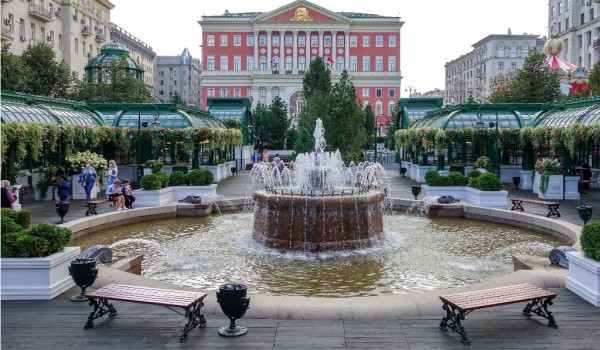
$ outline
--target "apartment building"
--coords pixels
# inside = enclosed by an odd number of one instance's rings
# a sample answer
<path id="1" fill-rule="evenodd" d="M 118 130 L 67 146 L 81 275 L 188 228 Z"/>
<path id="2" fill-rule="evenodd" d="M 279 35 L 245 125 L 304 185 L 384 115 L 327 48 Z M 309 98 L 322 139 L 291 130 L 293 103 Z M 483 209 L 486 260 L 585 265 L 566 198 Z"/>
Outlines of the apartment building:
<path id="1" fill-rule="evenodd" d="M 269 105 L 274 97 L 279 96 L 289 107 L 289 115 L 292 119 L 292 125 L 296 125 L 304 100 L 302 94 L 302 79 L 312 60 L 318 56 L 323 57 L 331 73 L 333 82 L 339 81 L 343 69 L 347 70 L 362 102 L 371 104 L 376 115 L 390 115 L 400 95 L 401 84 L 400 57 L 400 31 L 403 23 L 400 17 L 350 12 L 335 12 L 304 0 L 298 0 L 273 10 L 264 12 L 234 13 L 227 11 L 222 15 L 203 16 L 200 22 L 202 29 L 202 92 L 203 106 L 209 97 L 230 97 L 251 98 L 253 108 L 259 102 Z"/>
<path id="2" fill-rule="evenodd" d="M 10 52 L 19 55 L 26 49 L 29 44 L 44 42 L 50 45 L 55 51 L 57 60 L 65 60 L 70 66 L 74 76 L 81 78 L 85 76 L 84 68 L 90 58 L 99 54 L 101 46 L 110 39 L 109 27 L 110 19 L 110 11 L 115 7 L 109 0 L 2 0 L 1 6 L 2 12 L 2 42 L 10 43 Z"/>
<path id="3" fill-rule="evenodd" d="M 176 93 L 180 96 L 182 100 L 199 108 L 203 106 L 201 98 L 200 81 L 200 60 L 197 58 L 193 58 L 188 49 L 186 47 L 181 54 L 177 56 L 157 56 L 156 63 L 156 76 L 154 82 L 154 96 L 164 102 L 168 102 Z"/>
<path id="4" fill-rule="evenodd" d="M 156 63 L 156 54 L 150 46 L 115 23 L 110 23 L 109 28 L 111 41 L 118 43 L 125 47 L 128 51 L 131 58 L 137 61 L 140 67 L 144 71 L 143 80 L 147 88 L 152 92 L 154 89 L 154 78 Z"/>

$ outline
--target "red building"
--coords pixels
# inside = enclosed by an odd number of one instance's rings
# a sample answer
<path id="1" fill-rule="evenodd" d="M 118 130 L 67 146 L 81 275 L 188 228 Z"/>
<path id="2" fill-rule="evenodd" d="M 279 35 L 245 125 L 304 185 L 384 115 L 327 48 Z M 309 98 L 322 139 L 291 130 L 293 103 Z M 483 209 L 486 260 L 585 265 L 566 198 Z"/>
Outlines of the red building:
<path id="1" fill-rule="evenodd" d="M 200 22 L 202 29 L 202 93 L 204 106 L 208 97 L 247 97 L 251 99 L 253 109 L 259 101 L 268 105 L 276 95 L 289 105 L 289 116 L 296 122 L 303 104 L 302 89 L 302 78 L 312 59 L 318 56 L 323 57 L 332 73 L 332 83 L 340 80 L 342 70 L 347 69 L 361 102 L 370 104 L 376 115 L 390 115 L 400 95 L 401 78 L 400 69 L 400 34 L 403 23 L 401 18 L 354 12 L 334 12 L 307 1 L 299 0 L 269 12 L 235 13 L 226 12 L 218 16 L 203 16 Z"/>

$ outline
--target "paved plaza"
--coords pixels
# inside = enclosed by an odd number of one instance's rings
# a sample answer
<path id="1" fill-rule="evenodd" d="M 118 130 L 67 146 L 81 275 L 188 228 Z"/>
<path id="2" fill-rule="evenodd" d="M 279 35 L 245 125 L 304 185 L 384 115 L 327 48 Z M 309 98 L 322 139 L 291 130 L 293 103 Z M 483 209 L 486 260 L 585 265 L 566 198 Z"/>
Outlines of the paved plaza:
<path id="1" fill-rule="evenodd" d="M 2 301 L 2 349 L 53 349 L 62 348 L 109 349 L 136 349 L 190 348 L 199 349 L 225 348 L 232 349 L 340 349 L 344 348 L 397 349 L 452 349 L 465 348 L 456 333 L 439 331 L 438 325 L 445 312 L 435 293 L 419 293 L 368 298 L 332 298 L 272 297 L 251 294 L 250 310 L 238 323 L 248 327 L 248 334 L 238 338 L 224 338 L 217 335 L 217 329 L 229 323 L 219 308 L 213 291 L 208 291 L 204 310 L 208 324 L 206 328 L 192 330 L 186 343 L 178 343 L 185 318 L 163 307 L 128 303 L 115 303 L 119 315 L 111 318 L 104 317 L 95 321 L 95 326 L 87 331 L 82 328 L 92 307 L 85 303 L 69 302 L 69 297 L 78 293 L 75 287 L 50 301 Z M 473 349 L 597 349 L 600 342 L 600 310 L 564 288 L 564 273 L 542 273 L 533 278 L 530 271 L 520 271 L 503 278 L 498 278 L 489 285 L 512 284 L 537 278 L 536 282 L 559 294 L 550 309 L 556 317 L 558 329 L 547 327 L 543 319 L 536 316 L 530 318 L 522 315 L 522 303 L 475 311 L 467 316 L 463 324 L 469 333 Z M 561 201 L 561 219 L 581 226 L 576 207 L 583 204 L 592 205 L 596 211 L 600 200 L 600 191 L 588 191 L 580 201 Z M 249 172 L 245 171 L 218 183 L 218 194 L 228 199 L 246 197 Z M 412 199 L 411 187 L 415 182 L 399 175 L 397 163 L 386 165 L 391 184 L 389 194 L 391 198 Z M 23 207 L 32 211 L 34 223 L 58 220 L 52 202 L 34 202 L 32 194 L 24 196 Z M 101 268 L 95 287 L 111 282 L 150 284 L 165 288 L 165 283 L 145 280 L 141 277 Z M 73 201 L 65 220 L 73 220 L 84 216 L 85 209 L 83 201 Z M 273 303 L 274 309 L 284 304 L 299 311 L 294 314 L 281 314 L 265 312 L 264 303 Z M 537 197 L 529 190 L 515 190 L 513 185 L 506 184 L 510 197 Z M 546 217 L 547 210 L 540 205 L 525 205 L 525 211 Z M 103 205 L 98 213 L 106 213 L 115 209 Z M 170 286 L 179 289 L 193 289 L 177 286 Z"/>

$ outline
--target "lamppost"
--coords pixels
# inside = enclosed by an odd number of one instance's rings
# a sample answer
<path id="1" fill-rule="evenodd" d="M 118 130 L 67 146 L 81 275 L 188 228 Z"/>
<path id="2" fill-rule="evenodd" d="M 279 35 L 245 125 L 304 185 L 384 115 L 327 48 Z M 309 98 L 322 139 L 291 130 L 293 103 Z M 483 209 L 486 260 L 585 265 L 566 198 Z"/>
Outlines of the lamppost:
<path id="1" fill-rule="evenodd" d="M 495 137 L 494 144 L 494 160 L 493 158 L 494 171 L 497 176 L 500 177 L 499 150 L 499 116 L 497 106 L 488 102 L 487 104 L 493 107 L 495 111 L 495 122 L 489 122 L 489 130 L 495 129 L 494 134 L 495 134 L 494 139 Z M 482 121 L 483 114 L 479 113 L 485 103 L 482 103 L 478 109 L 476 114 L 479 120 L 476 124 L 476 130 L 483 130 L 484 124 Z"/>
<path id="2" fill-rule="evenodd" d="M 156 110 L 156 114 L 154 117 L 154 122 L 151 123 L 153 130 L 158 130 L 159 126 L 160 126 L 160 122 L 158 122 L 158 118 L 160 115 L 159 109 L 156 105 L 148 103 L 140 104 L 138 111 L 138 129 L 137 138 L 136 161 L 137 187 L 141 189 L 141 179 L 143 175 L 142 173 L 141 160 L 141 126 L 148 127 L 148 121 L 141 122 L 141 111 L 144 106 L 153 106 Z"/>
<path id="3" fill-rule="evenodd" d="M 406 89 L 405 87 L 405 92 L 409 92 L 408 98 L 410 98 L 412 95 L 413 89 L 415 93 L 417 92 L 416 89 L 416 87 L 409 85 L 409 87 L 408 85 Z"/>

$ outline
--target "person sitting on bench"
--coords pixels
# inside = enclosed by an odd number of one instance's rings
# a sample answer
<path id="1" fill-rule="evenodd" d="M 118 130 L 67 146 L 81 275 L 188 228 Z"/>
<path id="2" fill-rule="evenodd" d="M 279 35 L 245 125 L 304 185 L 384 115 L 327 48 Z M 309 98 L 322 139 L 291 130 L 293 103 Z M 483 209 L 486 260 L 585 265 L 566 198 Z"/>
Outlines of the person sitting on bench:
<path id="1" fill-rule="evenodd" d="M 130 184 L 130 180 L 128 178 L 124 178 L 122 182 L 122 192 L 124 199 L 125 203 L 125 207 L 128 209 L 133 209 L 132 204 L 136 199 L 133 195 L 132 193 L 132 189 Z"/>
<path id="2" fill-rule="evenodd" d="M 121 181 L 116 179 L 115 183 L 107 187 L 106 194 L 108 200 L 111 201 L 116 201 L 118 211 L 121 211 L 128 208 L 125 207 L 125 200 L 123 195 L 122 194 L 122 190 Z"/>

